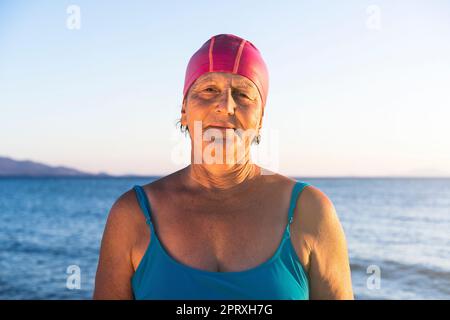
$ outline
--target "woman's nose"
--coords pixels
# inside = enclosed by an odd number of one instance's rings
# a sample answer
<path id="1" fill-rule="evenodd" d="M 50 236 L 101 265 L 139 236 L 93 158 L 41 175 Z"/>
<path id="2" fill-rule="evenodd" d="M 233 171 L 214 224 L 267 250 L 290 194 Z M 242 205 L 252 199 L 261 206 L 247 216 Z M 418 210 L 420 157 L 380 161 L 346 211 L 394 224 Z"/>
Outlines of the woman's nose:
<path id="1" fill-rule="evenodd" d="M 216 108 L 216 112 L 221 112 L 225 111 L 229 114 L 234 114 L 234 111 L 236 107 L 236 102 L 235 102 L 231 92 L 231 89 L 226 89 L 222 94 L 221 100 L 220 101 Z"/>

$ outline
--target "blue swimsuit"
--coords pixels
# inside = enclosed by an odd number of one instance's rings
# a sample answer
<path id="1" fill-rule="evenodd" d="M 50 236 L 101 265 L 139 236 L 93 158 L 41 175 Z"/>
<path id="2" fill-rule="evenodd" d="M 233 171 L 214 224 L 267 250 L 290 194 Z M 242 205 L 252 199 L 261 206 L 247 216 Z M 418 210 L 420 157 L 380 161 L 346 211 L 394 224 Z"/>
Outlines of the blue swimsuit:
<path id="1" fill-rule="evenodd" d="M 298 181 L 293 188 L 291 196 L 287 225 L 280 244 L 275 253 L 270 259 L 255 267 L 243 271 L 231 272 L 216 272 L 198 269 L 181 263 L 174 259 L 164 248 L 157 236 L 151 219 L 151 208 L 147 197 L 142 187 L 138 185 L 134 186 L 137 198 L 151 231 L 151 241 L 138 267 L 131 280 L 134 299 L 190 300 L 204 299 L 225 300 L 257 299 L 290 300 L 301 300 L 309 298 L 309 288 L 308 277 L 300 261 L 290 240 L 290 232 L 289 227 L 292 222 L 293 214 L 298 196 L 308 183 Z"/>

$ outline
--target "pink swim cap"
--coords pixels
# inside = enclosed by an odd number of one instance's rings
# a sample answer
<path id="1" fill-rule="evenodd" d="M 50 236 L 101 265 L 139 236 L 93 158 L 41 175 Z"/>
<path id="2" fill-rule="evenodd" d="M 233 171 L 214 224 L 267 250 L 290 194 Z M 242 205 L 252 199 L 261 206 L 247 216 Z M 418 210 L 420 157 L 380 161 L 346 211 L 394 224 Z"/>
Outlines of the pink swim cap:
<path id="1" fill-rule="evenodd" d="M 269 81 L 267 68 L 258 49 L 250 42 L 232 34 L 219 34 L 211 38 L 206 42 L 202 46 L 191 58 L 186 69 L 185 80 L 183 94 L 183 103 L 188 91 L 197 78 L 205 73 L 212 72 L 225 72 L 242 75 L 248 78 L 256 85 L 262 100 L 262 105 L 264 108 L 267 98 Z"/>

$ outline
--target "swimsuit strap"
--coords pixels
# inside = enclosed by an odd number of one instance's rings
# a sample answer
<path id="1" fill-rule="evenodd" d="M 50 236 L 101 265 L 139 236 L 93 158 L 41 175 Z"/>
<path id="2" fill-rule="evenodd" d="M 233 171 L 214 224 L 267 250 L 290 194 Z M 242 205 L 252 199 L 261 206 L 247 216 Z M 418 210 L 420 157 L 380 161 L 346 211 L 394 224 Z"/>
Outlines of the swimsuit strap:
<path id="1" fill-rule="evenodd" d="M 136 184 L 133 188 L 136 194 L 137 199 L 140 207 L 146 219 L 146 223 L 150 226 L 151 230 L 154 231 L 153 226 L 153 224 L 151 218 L 151 207 L 147 196 L 142 186 Z"/>
<path id="2" fill-rule="evenodd" d="M 286 230 L 287 234 L 290 236 L 290 232 L 289 225 L 292 223 L 293 219 L 294 210 L 296 206 L 297 200 L 300 194 L 305 187 L 310 185 L 311 184 L 301 181 L 297 181 L 293 187 L 290 202 L 290 204 L 288 216 L 288 224 Z"/>

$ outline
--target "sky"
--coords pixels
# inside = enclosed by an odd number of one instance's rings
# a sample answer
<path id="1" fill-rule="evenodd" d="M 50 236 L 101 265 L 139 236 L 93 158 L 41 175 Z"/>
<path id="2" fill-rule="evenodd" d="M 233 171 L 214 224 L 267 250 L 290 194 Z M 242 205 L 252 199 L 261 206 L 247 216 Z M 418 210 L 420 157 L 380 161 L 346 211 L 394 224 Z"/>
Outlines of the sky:
<path id="1" fill-rule="evenodd" d="M 289 176 L 450 176 L 450 2 L 446 0 L 416 1 L 412 0 L 286 1 L 226 1 L 219 5 L 210 1 L 101 1 L 97 0 L 43 1 L 0 0 L 0 156 L 66 166 L 93 173 L 160 175 L 168 174 L 190 164 L 190 141 L 175 127 L 180 115 L 185 68 L 192 54 L 213 35 L 223 33 L 235 34 L 252 42 L 260 51 L 269 69 L 270 87 L 264 115 L 261 144 L 252 148 L 255 162 L 267 168 Z M 79 9 L 79 20 L 76 13 L 71 6 Z"/>

